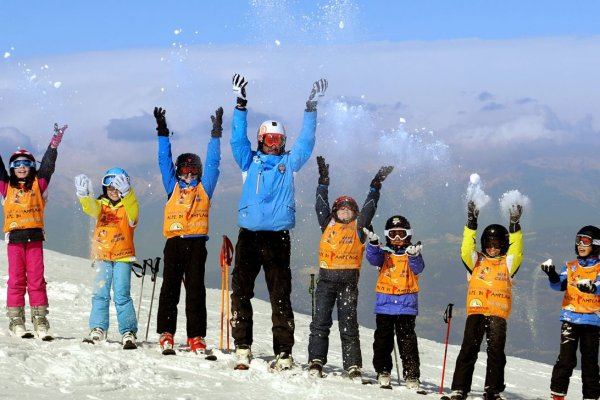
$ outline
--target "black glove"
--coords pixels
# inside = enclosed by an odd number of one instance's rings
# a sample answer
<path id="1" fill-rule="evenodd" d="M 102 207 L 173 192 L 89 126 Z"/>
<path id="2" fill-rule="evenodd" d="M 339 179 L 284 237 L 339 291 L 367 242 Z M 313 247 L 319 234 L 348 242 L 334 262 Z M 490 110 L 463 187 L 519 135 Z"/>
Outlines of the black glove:
<path id="1" fill-rule="evenodd" d="M 543 264 L 540 266 L 543 272 L 545 272 L 548 276 L 550 282 L 553 283 L 557 283 L 560 281 L 560 277 L 558 273 L 557 273 L 554 265 Z"/>
<path id="2" fill-rule="evenodd" d="M 211 119 L 213 127 L 212 128 L 211 133 L 211 137 L 216 138 L 221 138 L 223 129 L 222 128 L 222 123 L 223 109 L 224 108 L 220 107 L 215 111 L 215 115 L 211 115 Z"/>
<path id="3" fill-rule="evenodd" d="M 522 207 L 520 204 L 516 204 L 511 206 L 510 211 L 510 220 L 509 231 L 512 233 L 516 232 L 520 230 L 520 226 L 519 224 L 522 213 Z"/>
<path id="4" fill-rule="evenodd" d="M 318 183 L 321 185 L 329 185 L 330 180 L 329 179 L 329 164 L 326 164 L 325 161 L 324 157 L 320 156 L 317 156 L 317 162 L 318 166 L 319 178 Z"/>
<path id="5" fill-rule="evenodd" d="M 246 92 L 245 88 L 248 83 L 242 75 L 238 74 L 234 74 L 232 81 L 233 90 L 237 95 L 237 103 L 236 108 L 242 111 L 246 110 L 247 101 L 246 96 Z"/>
<path id="6" fill-rule="evenodd" d="M 382 166 L 373 179 L 370 185 L 373 188 L 380 190 L 382 186 L 382 183 L 393 170 L 395 168 L 392 166 Z"/>
<path id="7" fill-rule="evenodd" d="M 325 79 L 321 79 L 314 82 L 311 92 L 308 99 L 306 103 L 306 111 L 311 112 L 316 111 L 317 103 L 318 103 L 315 97 L 323 97 L 328 86 L 328 81 Z"/>
<path id="8" fill-rule="evenodd" d="M 158 132 L 158 136 L 163 136 L 168 137 L 169 135 L 169 131 L 167 127 L 165 116 L 166 110 L 163 109 L 155 106 L 154 111 L 154 116 L 156 120 L 157 124 L 157 128 L 156 129 Z"/>
<path id="9" fill-rule="evenodd" d="M 476 230 L 477 228 L 477 222 L 479 210 L 477 208 L 474 202 L 472 200 L 468 202 L 467 217 L 467 226 L 469 229 Z"/>
<path id="10" fill-rule="evenodd" d="M 577 287 L 581 292 L 588 293 L 595 293 L 596 291 L 596 285 L 589 279 L 582 279 L 577 282 Z"/>

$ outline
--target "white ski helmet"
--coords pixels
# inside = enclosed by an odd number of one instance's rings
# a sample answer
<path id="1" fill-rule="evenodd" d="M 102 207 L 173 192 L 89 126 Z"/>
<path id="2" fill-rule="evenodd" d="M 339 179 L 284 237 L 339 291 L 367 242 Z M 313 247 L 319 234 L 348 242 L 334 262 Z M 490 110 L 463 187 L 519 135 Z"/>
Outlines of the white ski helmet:
<path id="1" fill-rule="evenodd" d="M 271 137 L 280 137 L 282 140 L 279 146 L 282 150 L 285 146 L 285 142 L 287 137 L 286 133 L 285 128 L 280 122 L 273 120 L 269 120 L 262 123 L 259 128 L 257 135 L 258 145 L 259 143 L 259 149 L 265 140 L 265 136 L 272 135 Z"/>

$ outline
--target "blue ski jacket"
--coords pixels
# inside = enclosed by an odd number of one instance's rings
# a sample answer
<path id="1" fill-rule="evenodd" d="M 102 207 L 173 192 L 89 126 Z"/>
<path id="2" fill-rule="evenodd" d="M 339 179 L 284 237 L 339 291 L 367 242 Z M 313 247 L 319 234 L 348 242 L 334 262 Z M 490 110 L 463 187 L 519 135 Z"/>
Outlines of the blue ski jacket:
<path id="1" fill-rule="evenodd" d="M 561 311 L 560 320 L 574 324 L 583 325 L 589 325 L 600 326 L 600 315 L 597 313 L 580 313 L 563 309 Z M 558 291 L 565 291 L 567 284 L 567 266 L 565 263 L 560 273 L 560 281 L 556 283 L 550 283 L 551 288 Z M 595 265 L 599 262 L 598 258 L 591 258 L 581 259 L 581 258 L 577 260 L 580 266 L 584 267 L 591 267 Z M 600 275 L 594 282 L 597 287 L 600 286 Z M 597 288 L 595 295 L 600 295 L 600 292 Z"/>
<path id="2" fill-rule="evenodd" d="M 376 293 L 376 302 L 374 310 L 374 314 L 399 315 L 418 315 L 418 293 L 412 293 L 400 295 L 395 295 L 380 293 Z M 393 252 L 393 250 L 387 247 L 382 247 L 368 243 L 366 250 L 366 257 L 370 264 L 379 268 L 383 265 L 385 252 Z M 421 253 L 417 256 L 413 257 L 408 257 L 409 267 L 416 276 L 424 270 L 425 266 Z M 405 249 L 398 249 L 395 254 L 400 255 L 404 254 Z"/>
<path id="3" fill-rule="evenodd" d="M 242 170 L 243 184 L 238 210 L 238 226 L 253 231 L 279 231 L 292 229 L 295 225 L 294 175 L 306 162 L 310 158 L 315 144 L 316 122 L 317 112 L 305 112 L 302 129 L 292 149 L 280 155 L 269 155 L 251 149 L 251 143 L 247 136 L 247 111 L 242 111 L 235 109 L 233 115 L 231 145 L 233 157 Z"/>
<path id="4" fill-rule="evenodd" d="M 211 199 L 217 184 L 218 178 L 220 173 L 219 169 L 221 156 L 220 143 L 220 138 L 211 138 L 207 147 L 207 151 L 200 181 L 192 180 L 189 185 L 185 181 L 181 180 L 177 177 L 176 170 L 172 160 L 171 144 L 168 136 L 158 136 L 158 160 L 162 178 L 163 185 L 167 194 L 167 198 L 171 197 L 177 183 L 183 188 L 190 186 L 193 187 L 201 183 L 210 200 Z M 206 237 L 208 241 L 208 235 L 189 235 L 185 237 Z"/>

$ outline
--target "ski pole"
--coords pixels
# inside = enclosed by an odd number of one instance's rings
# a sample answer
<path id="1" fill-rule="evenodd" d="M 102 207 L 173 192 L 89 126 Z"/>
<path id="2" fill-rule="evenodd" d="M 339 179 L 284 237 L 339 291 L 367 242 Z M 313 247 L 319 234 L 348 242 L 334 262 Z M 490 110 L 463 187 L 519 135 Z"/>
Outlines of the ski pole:
<path id="1" fill-rule="evenodd" d="M 226 321 L 227 329 L 226 327 L 227 335 L 227 351 L 229 352 L 230 348 L 229 329 L 230 322 L 229 317 L 229 265 L 231 264 L 233 253 L 233 245 L 227 236 L 223 234 L 223 240 L 220 255 L 220 260 L 222 275 L 221 302 L 220 340 L 220 347 L 223 351 L 223 330 L 224 320 Z"/>
<path id="2" fill-rule="evenodd" d="M 145 341 L 147 341 L 148 337 L 149 327 L 151 319 L 151 314 L 153 303 L 154 296 L 155 292 L 156 278 L 159 271 L 159 269 L 160 257 L 156 257 L 153 264 L 150 259 L 150 266 L 152 275 L 151 276 L 151 281 L 153 282 L 153 286 L 149 311 L 148 318 L 146 333 L 145 337 Z"/>
<path id="3" fill-rule="evenodd" d="M 141 266 L 135 262 L 133 263 L 133 267 L 138 268 L 141 270 L 141 279 L 142 277 L 140 292 L 136 316 L 138 322 L 139 322 L 139 318 L 142 299 L 144 282 L 146 269 L 149 260 L 151 263 L 151 259 L 147 259 L 143 261 L 143 266 Z"/>
<path id="4" fill-rule="evenodd" d="M 398 356 L 398 352 L 396 342 L 396 337 L 394 337 L 394 351 L 395 363 L 398 379 L 398 385 L 401 385 L 400 371 L 399 367 Z"/>
<path id="5" fill-rule="evenodd" d="M 439 394 L 443 394 L 445 372 L 446 362 L 447 353 L 449 338 L 451 324 L 453 303 L 449 303 L 444 313 L 443 319 L 446 324 L 447 322 L 447 330 L 445 342 L 445 348 L 443 362 L 442 375 Z"/>
<path id="6" fill-rule="evenodd" d="M 311 306 L 312 308 L 311 315 L 314 320 L 315 310 L 315 275 L 316 274 L 312 273 L 310 275 L 311 279 L 309 289 L 309 293 L 311 296 Z"/>

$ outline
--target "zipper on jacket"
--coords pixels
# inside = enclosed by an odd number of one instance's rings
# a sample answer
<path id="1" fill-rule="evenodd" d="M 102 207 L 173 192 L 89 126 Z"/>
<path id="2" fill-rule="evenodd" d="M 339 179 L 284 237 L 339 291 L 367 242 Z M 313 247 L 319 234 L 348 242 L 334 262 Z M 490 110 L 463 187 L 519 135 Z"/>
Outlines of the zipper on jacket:
<path id="1" fill-rule="evenodd" d="M 259 185 L 262 172 L 262 170 L 259 170 L 258 176 L 257 177 L 256 190 L 256 194 L 260 193 L 259 192 Z"/>

